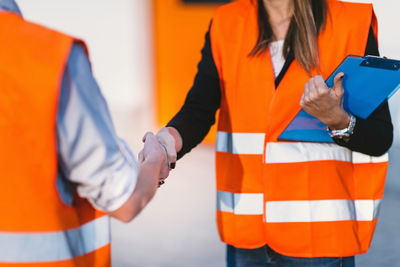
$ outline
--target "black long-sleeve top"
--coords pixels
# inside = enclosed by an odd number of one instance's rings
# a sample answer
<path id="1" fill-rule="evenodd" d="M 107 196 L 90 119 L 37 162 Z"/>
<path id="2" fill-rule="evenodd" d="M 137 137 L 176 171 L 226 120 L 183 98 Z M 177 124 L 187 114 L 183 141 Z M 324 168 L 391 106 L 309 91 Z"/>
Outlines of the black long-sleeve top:
<path id="1" fill-rule="evenodd" d="M 212 55 L 211 46 L 210 35 L 208 30 L 205 37 L 205 43 L 202 52 L 202 57 L 198 65 L 198 70 L 192 87 L 188 93 L 184 104 L 180 110 L 167 125 L 178 130 L 182 138 L 183 144 L 182 150 L 178 152 L 178 158 L 180 158 L 201 142 L 207 134 L 210 128 L 215 122 L 215 117 L 216 111 L 220 108 L 221 98 L 220 82 L 217 69 Z M 383 154 L 390 148 L 393 138 L 393 129 L 388 104 L 386 101 L 366 119 L 356 118 L 356 123 L 353 134 L 347 142 L 339 139 L 334 139 L 337 144 L 348 148 L 353 151 L 359 152 L 373 156 L 378 156 Z M 371 28 L 370 28 L 367 45 L 366 46 L 365 55 L 370 55 L 379 56 L 379 53 L 376 39 Z M 293 53 L 290 52 L 281 71 L 275 80 L 276 89 L 284 76 L 294 59 Z"/>

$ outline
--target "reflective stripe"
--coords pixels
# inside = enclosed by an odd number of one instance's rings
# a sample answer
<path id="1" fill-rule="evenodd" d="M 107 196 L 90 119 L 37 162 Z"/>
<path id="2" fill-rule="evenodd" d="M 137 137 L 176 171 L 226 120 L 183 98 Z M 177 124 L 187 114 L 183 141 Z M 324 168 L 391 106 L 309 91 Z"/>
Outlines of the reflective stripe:
<path id="1" fill-rule="evenodd" d="M 266 163 L 287 163 L 302 162 L 313 161 L 328 160 L 351 161 L 351 152 L 349 149 L 341 147 L 335 144 L 321 143 L 314 143 L 302 142 L 294 143 L 278 142 L 276 143 L 268 143 L 266 149 Z"/>
<path id="2" fill-rule="evenodd" d="M 263 215 L 263 193 L 231 193 L 229 192 L 217 191 L 217 210 L 228 212 L 240 215 Z"/>
<path id="3" fill-rule="evenodd" d="M 217 132 L 216 151 L 220 152 L 224 152 L 236 154 L 247 154 L 262 155 L 263 153 L 265 134 L 263 133 L 235 133 L 221 132 Z"/>
<path id="4" fill-rule="evenodd" d="M 49 262 L 66 260 L 92 252 L 110 243 L 110 228 L 108 216 L 103 216 L 78 228 L 62 232 L 25 233 L 10 233 L 0 232 L 0 262 L 7 263 L 22 263 Z"/>
<path id="5" fill-rule="evenodd" d="M 378 216 L 381 200 L 316 200 L 312 201 L 272 201 L 266 203 L 266 214 L 267 222 L 307 222 L 330 221 L 342 221 L 346 220 L 371 221 Z M 263 194 L 255 193 L 234 193 L 217 191 L 217 210 L 233 213 L 239 215 L 263 215 Z"/>
<path id="6" fill-rule="evenodd" d="M 267 143 L 266 152 L 266 163 L 290 163 L 301 162 L 316 161 L 333 160 L 360 163 L 375 163 L 388 161 L 388 155 L 386 154 L 380 157 L 373 157 L 352 151 L 348 149 L 335 144 L 302 142 L 277 142 L 275 143 Z"/>
<path id="7" fill-rule="evenodd" d="M 388 153 L 386 153 L 383 155 L 379 157 L 374 157 L 364 154 L 357 152 L 353 152 L 353 163 L 377 163 L 388 162 L 389 158 Z"/>
<path id="8" fill-rule="evenodd" d="M 314 222 L 337 221 L 355 220 L 360 221 L 371 221 L 378 216 L 381 200 L 316 200 L 312 201 L 272 201 L 266 203 L 266 218 L 267 222 L 272 223 L 301 222 Z"/>

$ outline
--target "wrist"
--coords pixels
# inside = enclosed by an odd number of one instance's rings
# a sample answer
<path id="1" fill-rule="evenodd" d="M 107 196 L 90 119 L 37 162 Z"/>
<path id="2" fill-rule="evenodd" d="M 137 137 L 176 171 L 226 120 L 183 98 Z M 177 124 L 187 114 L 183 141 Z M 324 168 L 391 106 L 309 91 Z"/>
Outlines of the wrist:
<path id="1" fill-rule="evenodd" d="M 141 200 L 144 205 L 141 205 L 142 209 L 151 199 L 154 195 L 156 191 L 158 186 L 160 169 L 158 169 L 157 165 L 152 162 L 148 161 L 144 161 L 141 165 L 135 190 L 134 189 L 134 194 L 136 194 L 137 198 Z"/>
<path id="2" fill-rule="evenodd" d="M 356 118 L 352 115 L 350 115 L 350 121 L 347 127 L 346 128 L 338 129 L 334 129 L 329 131 L 331 137 L 333 138 L 340 139 L 346 142 L 348 142 L 350 137 L 353 133 L 356 123 Z"/>
<path id="3" fill-rule="evenodd" d="M 332 114 L 336 114 L 338 115 L 333 115 L 333 118 L 329 120 L 328 119 L 325 123 L 331 131 L 332 130 L 338 130 L 347 128 L 349 126 L 351 117 L 348 113 L 343 110 L 340 111 Z"/>

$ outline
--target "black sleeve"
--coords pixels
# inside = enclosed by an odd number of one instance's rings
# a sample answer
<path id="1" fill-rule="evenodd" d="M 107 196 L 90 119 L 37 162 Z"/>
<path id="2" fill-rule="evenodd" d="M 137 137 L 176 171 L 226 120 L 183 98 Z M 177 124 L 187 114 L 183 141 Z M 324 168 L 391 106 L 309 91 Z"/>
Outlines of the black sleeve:
<path id="1" fill-rule="evenodd" d="M 187 96 L 183 106 L 167 125 L 176 128 L 182 137 L 183 145 L 182 149 L 178 154 L 178 158 L 180 158 L 201 142 L 208 132 L 210 128 L 215 122 L 215 116 L 216 112 L 220 106 L 221 97 L 220 84 L 218 73 L 212 54 L 210 36 L 208 31 L 205 37 L 205 43 L 202 50 L 202 57 L 198 65 L 198 71 L 195 78 L 194 83 Z M 378 156 L 383 154 L 390 148 L 393 138 L 393 129 L 388 104 L 386 101 L 366 119 L 357 118 L 355 129 L 353 134 L 348 142 L 337 139 L 336 143 L 349 149 L 373 156 Z M 371 27 L 369 34 L 365 54 L 379 56 L 377 43 Z"/>
<path id="2" fill-rule="evenodd" d="M 182 150 L 178 152 L 178 158 L 180 158 L 196 146 L 204 139 L 211 127 L 215 122 L 215 115 L 220 106 L 221 99 L 220 82 L 217 69 L 213 58 L 211 48 L 210 34 L 208 30 L 205 37 L 205 43 L 201 52 L 202 56 L 198 66 L 198 71 L 195 78 L 194 83 L 187 96 L 184 104 L 180 110 L 167 125 L 173 127 L 178 130 L 182 138 L 183 144 Z"/>
<path id="3" fill-rule="evenodd" d="M 381 106 L 372 113 L 367 119 L 362 119 L 356 116 L 356 124 L 353 133 L 347 143 L 339 139 L 335 139 L 335 142 L 340 145 L 348 148 L 353 151 L 359 152 L 373 156 L 379 156 L 385 153 L 391 146 L 393 139 L 393 128 L 388 103 L 384 102 Z M 365 55 L 379 56 L 377 42 L 371 26 L 369 32 L 368 41 L 366 46 Z"/>

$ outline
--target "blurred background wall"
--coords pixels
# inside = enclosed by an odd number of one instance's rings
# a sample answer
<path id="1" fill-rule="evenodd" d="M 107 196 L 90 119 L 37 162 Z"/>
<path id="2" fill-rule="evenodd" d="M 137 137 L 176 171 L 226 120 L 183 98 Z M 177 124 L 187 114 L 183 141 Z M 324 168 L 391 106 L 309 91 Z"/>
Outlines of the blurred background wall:
<path id="1" fill-rule="evenodd" d="M 84 39 L 89 47 L 94 73 L 109 104 L 118 134 L 127 140 L 137 155 L 141 146 L 140 138 L 147 129 L 155 130 L 163 125 L 178 111 L 193 80 L 207 28 L 216 5 L 207 3 L 185 4 L 183 0 L 17 0 L 25 18 Z M 214 158 L 212 146 L 201 146 L 183 158 L 147 209 L 131 223 L 126 225 L 113 221 L 113 266 L 224 266 L 225 248 L 219 240 L 214 220 L 215 201 Z M 390 151 L 390 166 L 381 217 L 371 249 L 368 253 L 357 258 L 358 266 L 400 266 L 400 234 L 397 229 L 400 224 L 400 135 L 400 94 L 396 94 L 389 103 L 396 131 L 394 143 Z M 385 56 L 400 59 L 400 38 L 397 23 L 400 0 L 352 1 L 355 2 L 373 2 L 379 23 L 379 41 L 381 54 Z M 207 141 L 212 143 L 212 135 Z"/>
<path id="2" fill-rule="evenodd" d="M 161 125 L 165 125 L 176 113 L 184 101 L 187 92 L 193 82 L 193 78 L 196 73 L 198 63 L 201 57 L 200 52 L 203 46 L 205 39 L 205 34 L 209 27 L 212 15 L 217 5 L 228 2 L 227 0 L 206 1 L 198 0 L 154 0 L 153 5 L 155 53 L 156 93 L 157 97 L 155 102 L 157 109 L 157 122 Z M 214 143 L 216 135 L 216 128 L 214 125 L 205 140 L 206 143 Z"/>
<path id="3" fill-rule="evenodd" d="M 119 117 L 126 117 L 135 115 L 135 132 L 142 134 L 147 129 L 153 127 L 152 119 L 154 115 L 152 105 L 154 81 L 154 66 L 152 56 L 153 52 L 152 9 L 152 1 L 144 0 L 21 0 L 16 0 L 20 7 L 25 18 L 41 24 L 64 32 L 84 40 L 88 46 L 94 74 L 107 100 L 113 115 L 117 119 L 116 123 L 118 127 L 125 127 L 125 123 L 120 123 Z M 146 118 L 140 114 L 146 113 Z"/>

